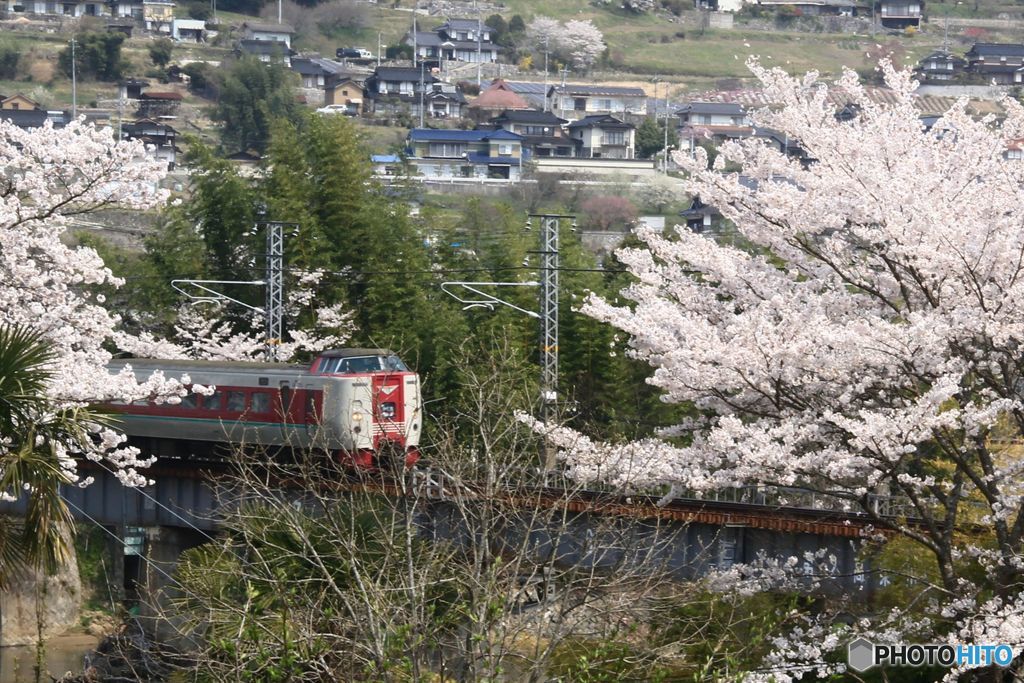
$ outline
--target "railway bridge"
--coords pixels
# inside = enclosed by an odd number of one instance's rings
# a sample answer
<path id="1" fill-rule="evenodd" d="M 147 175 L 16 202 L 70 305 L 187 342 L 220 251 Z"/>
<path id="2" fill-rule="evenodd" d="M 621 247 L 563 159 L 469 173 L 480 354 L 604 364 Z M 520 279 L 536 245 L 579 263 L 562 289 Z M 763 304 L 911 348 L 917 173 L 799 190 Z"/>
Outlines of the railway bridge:
<path id="1" fill-rule="evenodd" d="M 795 556 L 817 580 L 816 590 L 828 594 L 870 593 L 875 585 L 874 574 L 859 553 L 864 537 L 881 532 L 866 515 L 836 509 L 827 501 L 802 490 L 753 489 L 731 490 L 710 498 L 680 498 L 661 506 L 655 497 L 572 489 L 560 486 L 521 487 L 498 494 L 509 509 L 523 511 L 523 515 L 510 515 L 506 535 L 520 539 L 527 534 L 538 563 L 613 569 L 627 563 L 642 563 L 682 580 L 703 576 L 710 571 L 765 560 L 783 561 Z M 126 488 L 102 465 L 82 462 L 83 472 L 95 479 L 89 487 L 65 486 L 63 495 L 76 519 L 103 527 L 109 538 L 111 555 L 124 560 L 113 562 L 118 585 L 129 588 L 144 579 L 151 585 L 169 582 L 181 551 L 210 541 L 218 533 L 219 522 L 241 496 L 216 476 L 223 466 L 163 460 L 146 472 L 155 485 L 139 488 Z M 459 505 L 473 504 L 473 486 L 455 487 L 436 470 L 413 471 L 411 487 L 377 478 L 355 479 L 338 483 L 338 495 L 357 490 L 388 496 L 415 496 L 416 515 L 423 533 L 465 544 L 475 540 L 462 523 Z M 829 571 L 824 575 L 805 558 L 816 552 L 829 558 Z M 19 513 L 25 508 L 24 501 L 0 504 L 0 512 Z M 537 515 L 536 509 L 557 510 L 557 515 Z M 879 508 L 881 514 L 901 512 Z M 296 501 L 301 503 L 302 493 L 295 491 Z M 879 499 L 879 507 L 891 504 Z"/>

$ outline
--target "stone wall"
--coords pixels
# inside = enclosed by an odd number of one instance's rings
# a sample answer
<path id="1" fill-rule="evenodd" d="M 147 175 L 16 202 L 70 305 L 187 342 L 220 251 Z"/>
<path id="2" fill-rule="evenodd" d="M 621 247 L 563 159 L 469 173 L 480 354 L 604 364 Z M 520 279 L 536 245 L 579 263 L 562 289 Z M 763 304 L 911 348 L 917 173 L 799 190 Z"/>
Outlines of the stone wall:
<path id="1" fill-rule="evenodd" d="M 44 639 L 63 633 L 79 622 L 82 597 L 82 588 L 78 572 L 76 555 L 72 546 L 72 555 L 69 563 L 54 575 L 48 577 L 38 572 L 28 572 L 21 576 L 13 578 L 7 590 L 0 594 L 0 643 L 4 646 L 34 644 L 37 640 L 41 624 L 42 635 Z"/>

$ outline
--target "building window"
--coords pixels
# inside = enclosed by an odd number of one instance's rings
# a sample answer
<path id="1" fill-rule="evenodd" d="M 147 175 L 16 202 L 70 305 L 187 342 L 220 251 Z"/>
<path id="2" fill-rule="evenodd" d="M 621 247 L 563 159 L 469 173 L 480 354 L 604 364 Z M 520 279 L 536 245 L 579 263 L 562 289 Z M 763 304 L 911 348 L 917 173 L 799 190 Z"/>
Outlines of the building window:
<path id="1" fill-rule="evenodd" d="M 603 135 L 603 144 L 608 145 L 626 145 L 625 131 L 605 131 Z"/>
<path id="2" fill-rule="evenodd" d="M 506 156 L 511 155 L 513 147 L 511 144 L 499 144 L 498 149 L 499 155 Z"/>
<path id="3" fill-rule="evenodd" d="M 611 110 L 612 106 L 612 101 L 609 99 L 598 99 L 597 102 L 597 108 L 601 110 Z"/>
<path id="4" fill-rule="evenodd" d="M 428 156 L 434 157 L 455 158 L 463 156 L 466 152 L 466 144 L 454 143 L 433 142 L 429 144 L 428 152 Z"/>

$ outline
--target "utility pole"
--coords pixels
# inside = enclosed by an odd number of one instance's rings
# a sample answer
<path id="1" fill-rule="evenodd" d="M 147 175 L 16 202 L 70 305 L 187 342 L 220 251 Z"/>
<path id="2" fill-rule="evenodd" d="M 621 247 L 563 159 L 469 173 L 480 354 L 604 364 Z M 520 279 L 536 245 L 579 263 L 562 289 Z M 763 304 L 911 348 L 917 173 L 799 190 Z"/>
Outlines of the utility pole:
<path id="1" fill-rule="evenodd" d="M 477 83 L 478 89 L 482 86 L 482 23 L 480 10 L 477 8 L 477 17 L 478 21 L 477 34 Z"/>
<path id="2" fill-rule="evenodd" d="M 663 150 L 662 167 L 663 175 L 667 175 L 668 133 L 668 126 L 670 106 L 668 95 L 668 83 L 666 82 L 664 121 L 664 129 L 663 133 L 664 137 L 663 146 Z"/>
<path id="3" fill-rule="evenodd" d="M 124 102 L 124 89 L 119 89 L 118 108 L 118 115 L 117 138 L 119 142 L 123 139 L 122 129 Z"/>
<path id="4" fill-rule="evenodd" d="M 544 103 L 544 111 L 548 112 L 548 70 L 549 48 L 549 36 L 545 34 L 544 43 L 544 92 L 545 96 Z"/>
<path id="5" fill-rule="evenodd" d="M 382 38 L 382 33 L 378 31 L 378 46 L 376 64 L 378 68 L 381 63 Z"/>
<path id="6" fill-rule="evenodd" d="M 419 127 L 424 128 L 424 87 L 424 65 L 421 61 L 420 66 L 420 96 L 419 119 Z"/>
<path id="7" fill-rule="evenodd" d="M 278 0 L 278 25 L 282 24 L 282 0 Z"/>
<path id="8" fill-rule="evenodd" d="M 76 53 L 76 41 L 74 37 L 71 40 L 72 81 L 72 118 L 77 119 L 77 76 Z"/>

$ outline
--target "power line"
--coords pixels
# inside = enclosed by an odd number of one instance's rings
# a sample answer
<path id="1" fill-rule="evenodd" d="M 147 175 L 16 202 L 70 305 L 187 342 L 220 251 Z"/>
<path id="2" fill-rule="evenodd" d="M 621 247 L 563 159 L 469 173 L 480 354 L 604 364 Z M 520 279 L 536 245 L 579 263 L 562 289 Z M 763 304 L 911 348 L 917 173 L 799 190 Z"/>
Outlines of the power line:
<path id="1" fill-rule="evenodd" d="M 296 274 L 318 274 L 326 276 L 338 276 L 391 275 L 399 276 L 420 275 L 442 275 L 476 273 L 485 273 L 519 271 L 536 271 L 539 267 L 531 266 L 499 266 L 491 268 L 465 268 L 405 270 L 351 271 L 326 271 L 311 269 L 290 268 L 284 267 L 281 272 Z M 558 272 L 599 273 L 618 274 L 629 272 L 624 269 L 558 267 Z M 154 274 L 122 277 L 126 281 L 151 280 L 166 280 L 167 276 Z M 248 267 L 241 270 L 256 272 L 260 269 Z"/>

